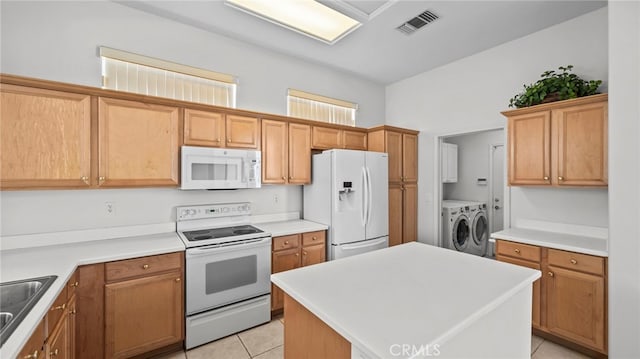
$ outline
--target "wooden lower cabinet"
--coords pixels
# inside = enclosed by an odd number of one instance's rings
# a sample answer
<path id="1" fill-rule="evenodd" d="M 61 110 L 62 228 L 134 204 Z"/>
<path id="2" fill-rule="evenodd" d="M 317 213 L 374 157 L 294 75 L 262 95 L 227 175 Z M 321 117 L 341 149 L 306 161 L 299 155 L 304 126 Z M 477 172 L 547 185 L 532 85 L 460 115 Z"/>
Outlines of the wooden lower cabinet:
<path id="1" fill-rule="evenodd" d="M 38 325 L 33 333 L 16 358 L 21 359 L 25 358 L 30 359 L 34 359 L 38 358 L 43 357 L 45 346 L 46 335 L 45 330 L 45 319 L 43 319 Z"/>
<path id="2" fill-rule="evenodd" d="M 532 324 L 534 328 L 552 338 L 557 338 L 577 345 L 576 349 L 584 350 L 588 353 L 596 352 L 607 355 L 607 341 L 606 330 L 607 312 L 606 299 L 607 291 L 606 258 L 501 240 L 496 240 L 496 260 L 540 270 L 543 276 L 533 284 Z"/>
<path id="3" fill-rule="evenodd" d="M 389 199 L 389 247 L 403 243 L 402 239 L 403 225 L 403 192 L 400 184 L 390 184 L 388 189 Z"/>
<path id="4" fill-rule="evenodd" d="M 403 193 L 403 219 L 402 227 L 403 229 L 402 242 L 405 243 L 413 241 L 417 241 L 417 204 L 418 196 L 417 183 L 405 183 L 402 185 Z"/>
<path id="5" fill-rule="evenodd" d="M 314 264 L 326 261 L 326 231 L 315 231 L 305 233 L 274 237 L 272 243 L 272 273 L 276 273 Z M 283 310 L 284 304 L 284 292 L 276 286 L 272 284 L 271 299 L 271 308 L 272 312 Z"/>

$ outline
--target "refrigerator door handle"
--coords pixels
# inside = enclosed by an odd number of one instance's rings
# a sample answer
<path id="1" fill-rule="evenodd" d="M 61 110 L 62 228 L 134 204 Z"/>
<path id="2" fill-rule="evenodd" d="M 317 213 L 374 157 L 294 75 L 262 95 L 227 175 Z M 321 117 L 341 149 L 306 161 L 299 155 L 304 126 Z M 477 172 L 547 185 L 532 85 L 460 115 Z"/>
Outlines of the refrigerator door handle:
<path id="1" fill-rule="evenodd" d="M 363 226 L 366 225 L 367 216 L 368 200 L 367 192 L 368 190 L 367 186 L 366 173 L 366 168 L 362 166 L 362 175 L 361 179 L 363 191 L 362 192 L 361 218 L 361 222 Z"/>
<path id="2" fill-rule="evenodd" d="M 343 245 L 342 244 L 342 249 L 345 251 L 350 250 L 354 250 L 362 248 L 370 247 L 378 245 L 383 243 L 387 240 L 384 238 L 380 238 L 382 239 L 374 240 L 367 240 L 363 242 L 355 244 Z"/>
<path id="3" fill-rule="evenodd" d="M 366 170 L 367 176 L 367 186 L 368 204 L 367 215 L 366 224 L 370 223 L 373 201 L 371 183 L 371 176 L 369 168 L 367 166 Z"/>

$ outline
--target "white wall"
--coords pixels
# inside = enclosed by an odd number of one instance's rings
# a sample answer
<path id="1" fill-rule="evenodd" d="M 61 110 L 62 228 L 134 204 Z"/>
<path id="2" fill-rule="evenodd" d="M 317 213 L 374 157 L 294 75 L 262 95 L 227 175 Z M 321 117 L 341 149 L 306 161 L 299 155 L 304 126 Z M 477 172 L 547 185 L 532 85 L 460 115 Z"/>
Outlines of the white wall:
<path id="1" fill-rule="evenodd" d="M 443 184 L 443 199 L 452 199 L 485 202 L 489 201 L 490 191 L 490 187 L 488 182 L 491 171 L 490 164 L 490 144 L 504 144 L 504 130 L 500 130 L 484 131 L 475 133 L 456 136 L 446 138 L 445 142 L 458 145 L 458 182 L 454 183 L 447 183 Z M 478 178 L 484 178 L 487 180 L 484 185 L 480 185 L 476 182 Z"/>
<path id="2" fill-rule="evenodd" d="M 438 180 L 434 174 L 436 159 L 435 138 L 440 135 L 449 135 L 504 127 L 505 118 L 499 113 L 507 109 L 509 99 L 521 90 L 523 84 L 535 82 L 543 71 L 572 63 L 575 73 L 586 79 L 604 79 L 603 92 L 607 90 L 608 61 L 607 56 L 607 7 L 593 12 L 424 73 L 387 86 L 386 113 L 387 124 L 417 129 L 422 131 L 419 137 L 419 241 L 436 244 L 438 204 L 434 202 L 434 185 Z M 577 209 L 589 213 L 595 208 L 595 215 L 586 215 L 584 219 L 598 216 L 607 206 L 606 197 L 597 191 L 583 193 L 591 207 Z M 546 196 L 551 204 L 562 213 L 577 210 L 557 196 L 563 189 L 558 189 Z M 526 188 L 514 188 L 516 198 L 528 196 Z M 564 218 L 560 216 L 556 221 L 571 223 L 574 218 Z M 517 214 L 520 203 L 517 198 L 512 205 Z"/>
<path id="3" fill-rule="evenodd" d="M 640 358 L 640 275 L 640 183 L 640 3 L 636 1 L 609 1 L 609 77 L 610 81 L 609 110 L 609 200 L 610 211 L 609 270 L 609 358 Z"/>
<path id="4" fill-rule="evenodd" d="M 105 46 L 235 75 L 239 78 L 237 108 L 286 115 L 286 89 L 290 87 L 359 103 L 357 126 L 368 127 L 384 123 L 384 90 L 382 86 L 349 74 L 269 51 L 264 49 L 146 13 L 110 1 L 2 2 L 0 3 L 1 31 L 0 72 L 5 73 L 99 87 L 101 78 L 97 46 Z M 252 201 L 255 214 L 302 211 L 301 186 L 266 186 L 258 190 L 182 192 L 176 189 L 135 189 L 68 191 L 5 191 L 0 194 L 0 235 L 10 235 L 171 222 L 175 220 L 175 206 L 232 201 Z M 106 214 L 104 202 L 115 202 L 116 214 L 110 216 Z"/>

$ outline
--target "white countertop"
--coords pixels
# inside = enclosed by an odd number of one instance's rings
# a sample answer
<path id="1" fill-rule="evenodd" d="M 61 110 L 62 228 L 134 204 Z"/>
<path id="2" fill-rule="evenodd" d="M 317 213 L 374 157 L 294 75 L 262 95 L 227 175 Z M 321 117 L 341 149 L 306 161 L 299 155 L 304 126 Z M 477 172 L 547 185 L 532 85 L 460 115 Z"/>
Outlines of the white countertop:
<path id="1" fill-rule="evenodd" d="M 112 239 L 86 241 L 86 242 L 6 250 L 0 251 L 0 282 L 6 282 L 50 275 L 57 275 L 58 277 L 7 340 L 0 349 L 0 358 L 14 358 L 22 348 L 50 307 L 77 266 L 83 265 L 180 251 L 184 251 L 185 247 L 175 232 Z"/>
<path id="2" fill-rule="evenodd" d="M 392 344 L 402 343 L 419 345 L 432 344 L 442 344 L 540 277 L 539 271 L 419 243 L 409 243 L 363 254 L 271 275 L 272 281 L 351 343 L 372 357 L 384 358 L 389 356 L 389 349 Z"/>
<path id="3" fill-rule="evenodd" d="M 491 238 L 511 241 L 539 246 L 605 257 L 608 257 L 607 239 L 582 235 L 574 235 L 556 232 L 543 231 L 534 229 L 522 228 L 510 228 L 501 231 L 492 233 Z"/>
<path id="4" fill-rule="evenodd" d="M 253 224 L 254 226 L 259 228 L 266 232 L 270 233 L 273 237 L 293 234 L 302 233 L 325 230 L 329 227 L 326 225 L 306 220 L 298 219 L 294 220 Z"/>

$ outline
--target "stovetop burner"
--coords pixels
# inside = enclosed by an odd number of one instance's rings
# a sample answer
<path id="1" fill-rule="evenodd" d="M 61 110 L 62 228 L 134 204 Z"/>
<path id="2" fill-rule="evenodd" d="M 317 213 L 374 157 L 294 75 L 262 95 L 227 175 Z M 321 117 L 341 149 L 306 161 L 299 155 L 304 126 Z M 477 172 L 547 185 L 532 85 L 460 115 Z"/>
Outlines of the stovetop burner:
<path id="1" fill-rule="evenodd" d="M 249 234 L 259 233 L 263 233 L 263 231 L 257 228 L 250 225 L 243 225 L 239 226 L 218 228 L 190 231 L 182 232 L 188 241 L 196 241 L 220 238 L 230 237 Z"/>

